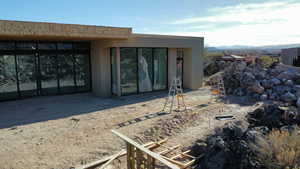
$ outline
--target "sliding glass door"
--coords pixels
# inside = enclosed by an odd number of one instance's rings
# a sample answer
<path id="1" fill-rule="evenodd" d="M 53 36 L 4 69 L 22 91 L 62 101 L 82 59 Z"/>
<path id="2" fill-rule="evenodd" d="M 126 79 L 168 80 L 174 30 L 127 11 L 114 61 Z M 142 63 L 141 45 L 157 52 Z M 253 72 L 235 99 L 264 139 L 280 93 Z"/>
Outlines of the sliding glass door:
<path id="1" fill-rule="evenodd" d="M 19 88 L 21 97 L 27 97 L 36 96 L 37 94 L 37 73 L 36 62 L 36 58 L 34 54 L 18 54 L 17 57 L 17 68 L 19 84 Z"/>
<path id="2" fill-rule="evenodd" d="M 54 94 L 58 94 L 58 63 L 57 56 L 54 52 L 54 54 L 48 53 L 40 53 L 40 71 L 41 89 L 41 94 L 44 95 Z"/>
<path id="3" fill-rule="evenodd" d="M 130 94 L 139 93 L 149 92 L 157 90 L 165 90 L 167 87 L 167 59 L 168 55 L 167 48 L 121 48 L 121 59 L 120 57 L 121 65 L 121 94 L 124 95 Z"/>
<path id="4" fill-rule="evenodd" d="M 153 81 L 153 62 L 152 49 L 150 48 L 138 48 L 138 65 L 139 87 L 139 92 L 148 92 L 152 91 L 153 87 L 152 85 Z"/>
<path id="5" fill-rule="evenodd" d="M 120 51 L 120 57 L 121 77 L 121 94 L 124 95 L 130 94 L 137 93 L 138 86 L 137 84 L 138 80 L 137 77 L 138 79 L 137 71 L 138 73 L 137 62 L 137 49 L 135 48 L 121 48 Z"/>
<path id="6" fill-rule="evenodd" d="M 90 91 L 90 47 L 89 43 L 83 42 L 66 42 L 62 43 L 50 42 L 10 42 L 0 41 L 0 100 L 7 100 L 42 95 L 50 95 L 72 93 Z"/>
<path id="7" fill-rule="evenodd" d="M 153 86 L 154 90 L 162 90 L 167 88 L 167 49 L 161 48 L 157 48 L 155 49 L 154 50 L 154 82 Z"/>
<path id="8" fill-rule="evenodd" d="M 16 71 L 15 56 L 10 54 L 0 54 L 0 100 L 4 100 L 17 98 L 18 96 L 17 77 Z"/>

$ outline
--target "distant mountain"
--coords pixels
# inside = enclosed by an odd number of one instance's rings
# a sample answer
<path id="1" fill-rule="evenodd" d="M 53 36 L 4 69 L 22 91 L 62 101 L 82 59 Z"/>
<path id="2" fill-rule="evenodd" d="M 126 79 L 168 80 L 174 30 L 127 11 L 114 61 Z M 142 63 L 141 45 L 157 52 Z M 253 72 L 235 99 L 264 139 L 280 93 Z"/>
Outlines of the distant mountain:
<path id="1" fill-rule="evenodd" d="M 227 46 L 209 47 L 211 48 L 215 48 L 215 50 L 233 50 L 250 49 L 267 50 L 280 50 L 285 48 L 289 48 L 300 47 L 300 43 L 298 44 L 292 44 L 276 45 L 259 46 L 245 46 L 241 45 Z"/>

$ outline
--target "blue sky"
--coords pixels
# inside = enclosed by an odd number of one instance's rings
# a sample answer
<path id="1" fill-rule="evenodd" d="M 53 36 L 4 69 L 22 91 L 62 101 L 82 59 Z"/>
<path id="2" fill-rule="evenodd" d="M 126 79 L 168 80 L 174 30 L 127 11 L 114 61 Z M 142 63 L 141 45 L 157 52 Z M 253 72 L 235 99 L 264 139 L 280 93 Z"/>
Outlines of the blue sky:
<path id="1" fill-rule="evenodd" d="M 277 44 L 300 43 L 300 0 L 200 0 L 111 0 L 107 1 L 95 0 L 28 0 L 24 1 L 16 0 L 6 0 L 1 2 L 0 11 L 0 19 L 9 20 L 38 21 L 66 23 L 127 27 L 133 27 L 133 31 L 137 33 L 170 34 L 190 36 L 200 36 L 205 37 L 205 44 L 209 46 L 238 45 L 268 45 Z"/>

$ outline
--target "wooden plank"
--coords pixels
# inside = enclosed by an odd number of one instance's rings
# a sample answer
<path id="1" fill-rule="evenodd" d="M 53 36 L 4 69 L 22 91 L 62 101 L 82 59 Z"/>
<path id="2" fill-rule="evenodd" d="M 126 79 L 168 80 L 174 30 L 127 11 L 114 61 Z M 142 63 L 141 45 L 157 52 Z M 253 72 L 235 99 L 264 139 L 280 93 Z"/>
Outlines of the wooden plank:
<path id="1" fill-rule="evenodd" d="M 185 154 L 186 154 L 190 152 L 192 150 L 188 150 L 184 152 L 174 156 L 169 159 L 175 159 L 179 157 L 182 157 L 184 153 Z"/>
<path id="2" fill-rule="evenodd" d="M 192 165 L 196 160 L 194 159 L 190 161 L 186 163 L 185 162 L 184 168 L 186 168 Z"/>
<path id="3" fill-rule="evenodd" d="M 116 131 L 112 130 L 113 133 L 118 136 L 125 141 L 130 144 L 136 147 L 145 153 L 149 155 L 155 159 L 159 161 L 163 164 L 167 166 L 172 169 L 180 169 L 179 167 L 173 164 L 167 160 L 165 159 L 160 155 L 149 150 L 141 145 L 140 145 L 131 139 Z"/>
<path id="4" fill-rule="evenodd" d="M 158 154 L 163 155 L 168 153 L 180 147 L 180 145 L 176 145 L 176 146 L 171 147 L 167 149 L 160 152 L 158 152 Z"/>
<path id="5" fill-rule="evenodd" d="M 127 153 L 127 168 L 129 169 L 133 168 L 131 166 L 131 147 L 132 145 L 128 143 L 126 143 Z"/>
<path id="6" fill-rule="evenodd" d="M 75 168 L 78 169 L 88 169 L 97 167 L 110 160 L 115 154 L 104 158 L 88 164 L 83 166 L 77 167 Z M 151 148 L 152 149 L 157 148 L 157 146 L 156 142 L 149 142 L 143 145 L 143 146 L 147 148 Z M 127 151 L 125 149 L 121 149 L 123 150 L 119 151 L 123 153 L 120 153 L 119 157 L 126 155 Z M 163 139 L 163 140 L 158 141 L 158 143 L 164 143 L 168 140 L 167 139 Z"/>
<path id="7" fill-rule="evenodd" d="M 108 161 L 99 168 L 100 169 L 104 169 L 114 160 L 119 157 L 119 156 L 122 152 L 120 150 L 120 152 L 116 154 Z"/>
<path id="8" fill-rule="evenodd" d="M 106 162 L 111 159 L 114 155 L 107 157 L 97 161 L 91 163 L 83 166 L 78 167 L 75 169 L 87 169 L 91 168 L 96 167 Z M 122 149 L 119 153 L 121 154 L 118 156 L 122 156 L 126 154 L 126 150 L 123 149 L 123 151 Z"/>
<path id="9" fill-rule="evenodd" d="M 142 151 L 138 150 L 136 150 L 136 155 L 137 155 L 136 159 L 137 163 L 136 161 L 137 165 L 137 168 L 139 169 L 143 169 L 142 165 L 144 164 L 142 164 L 144 159 L 142 158 L 144 158 L 143 155 Z"/>
<path id="10" fill-rule="evenodd" d="M 162 155 L 163 158 L 172 163 L 175 164 L 180 167 L 180 169 L 184 168 L 185 166 L 185 164 L 170 158 L 163 156 Z"/>

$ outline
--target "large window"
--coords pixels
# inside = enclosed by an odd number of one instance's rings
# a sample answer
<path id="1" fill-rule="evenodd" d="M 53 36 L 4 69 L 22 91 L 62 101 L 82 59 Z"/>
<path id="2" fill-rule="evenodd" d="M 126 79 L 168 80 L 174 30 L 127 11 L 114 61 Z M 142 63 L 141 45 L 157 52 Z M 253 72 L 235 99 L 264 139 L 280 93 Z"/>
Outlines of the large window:
<path id="1" fill-rule="evenodd" d="M 39 95 L 48 95 L 90 91 L 90 50 L 89 48 L 90 44 L 85 42 L 69 42 L 65 43 L 47 42 L 12 42 L 0 42 L 0 100 L 14 99 Z"/>
<path id="2" fill-rule="evenodd" d="M 137 52 L 136 48 L 122 48 L 120 49 L 121 55 L 120 53 L 121 80 L 121 91 L 122 95 L 130 94 L 133 93 L 137 93 L 138 89 L 137 82 L 138 82 L 137 67 Z"/>
<path id="3" fill-rule="evenodd" d="M 154 90 L 162 90 L 167 88 L 167 49 L 161 48 L 157 48 L 159 49 L 154 49 L 154 82 L 153 86 Z"/>
<path id="4" fill-rule="evenodd" d="M 114 95 L 118 95 L 118 80 L 117 75 L 118 77 L 117 61 L 117 57 L 116 48 L 111 48 L 110 52 L 111 56 L 111 76 L 112 90 L 112 94 Z"/>
<path id="5" fill-rule="evenodd" d="M 17 81 L 16 68 L 15 61 L 15 57 L 14 55 L 6 54 L 0 54 L 0 100 L 11 99 L 18 97 Z"/>
<path id="6" fill-rule="evenodd" d="M 149 92 L 157 90 L 163 90 L 167 88 L 167 54 L 168 56 L 167 48 L 121 48 L 121 59 L 120 57 L 121 63 L 121 94 L 123 95 L 137 93 Z"/>

